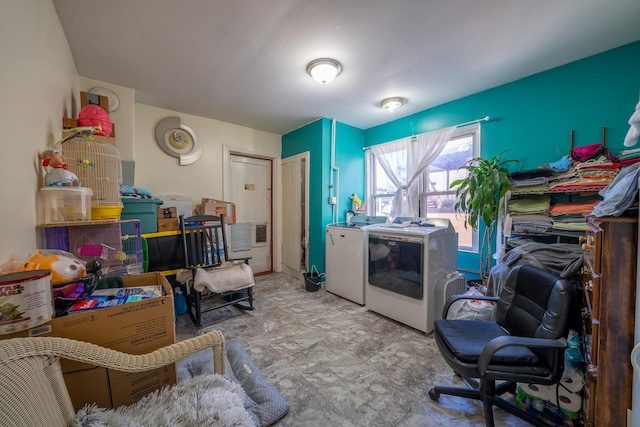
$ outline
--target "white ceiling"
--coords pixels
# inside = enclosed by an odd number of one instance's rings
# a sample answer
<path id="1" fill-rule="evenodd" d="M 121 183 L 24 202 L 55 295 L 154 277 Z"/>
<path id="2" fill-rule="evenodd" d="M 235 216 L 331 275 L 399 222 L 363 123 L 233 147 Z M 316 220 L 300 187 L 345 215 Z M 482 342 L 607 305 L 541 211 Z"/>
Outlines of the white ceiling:
<path id="1" fill-rule="evenodd" d="M 635 41 L 640 40 L 640 0 L 214 0 L 53 0 L 80 75 L 136 89 L 136 102 L 241 125 L 282 135 L 321 117 L 333 118 L 346 124 L 365 129 Z M 343 71 L 334 82 L 322 87 L 306 74 L 307 63 L 319 57 L 331 57 L 342 63 Z M 407 105 L 391 114 L 379 108 L 379 101 L 392 95 L 408 98 Z"/>

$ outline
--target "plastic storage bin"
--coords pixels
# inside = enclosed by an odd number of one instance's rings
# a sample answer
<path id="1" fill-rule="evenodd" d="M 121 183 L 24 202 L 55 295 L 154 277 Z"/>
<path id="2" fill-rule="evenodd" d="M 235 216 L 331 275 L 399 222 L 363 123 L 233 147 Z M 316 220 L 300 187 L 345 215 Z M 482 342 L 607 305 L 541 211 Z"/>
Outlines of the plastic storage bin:
<path id="1" fill-rule="evenodd" d="M 92 189 L 81 187 L 48 187 L 40 189 L 40 193 L 44 212 L 44 224 L 51 224 L 82 221 L 91 221 L 91 205 Z"/>
<path id="2" fill-rule="evenodd" d="M 120 216 L 122 220 L 128 220 L 137 219 L 141 222 L 141 234 L 150 233 L 154 233 L 158 231 L 157 218 L 157 207 L 162 204 L 162 200 L 154 199 L 122 198 L 123 208 Z"/>
<path id="3" fill-rule="evenodd" d="M 192 216 L 193 214 L 192 200 L 191 197 L 182 195 L 160 195 L 156 196 L 163 201 L 162 208 L 176 207 L 177 212 L 177 216 L 184 215 L 185 218 Z"/>

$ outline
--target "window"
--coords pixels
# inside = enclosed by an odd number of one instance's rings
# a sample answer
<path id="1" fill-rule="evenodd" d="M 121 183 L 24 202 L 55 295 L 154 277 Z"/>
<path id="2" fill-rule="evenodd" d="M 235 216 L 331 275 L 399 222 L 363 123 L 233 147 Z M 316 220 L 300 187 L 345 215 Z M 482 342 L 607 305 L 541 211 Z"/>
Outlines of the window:
<path id="1" fill-rule="evenodd" d="M 441 153 L 431 163 L 423 173 L 417 184 L 419 217 L 448 218 L 458 233 L 459 248 L 465 250 L 478 251 L 478 237 L 476 232 L 469 228 L 464 228 L 464 217 L 460 214 L 456 214 L 454 207 L 456 201 L 455 190 L 450 188 L 450 183 L 465 176 L 466 170 L 457 170 L 469 160 L 478 155 L 480 125 L 471 125 L 456 130 Z M 368 152 L 367 157 L 368 185 L 370 202 L 368 206 L 375 215 L 389 215 L 392 209 L 397 188 L 387 176 L 380 164 L 372 154 Z M 406 175 L 406 167 L 401 160 L 393 163 L 397 169 L 396 173 L 402 176 Z M 404 156 L 397 156 L 400 160 Z"/>

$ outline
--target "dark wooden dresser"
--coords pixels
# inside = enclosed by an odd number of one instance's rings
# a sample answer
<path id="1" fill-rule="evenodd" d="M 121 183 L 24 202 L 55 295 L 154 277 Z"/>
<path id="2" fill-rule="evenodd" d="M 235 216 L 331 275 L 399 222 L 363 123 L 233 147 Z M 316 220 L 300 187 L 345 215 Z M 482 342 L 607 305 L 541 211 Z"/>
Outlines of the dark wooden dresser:
<path id="1" fill-rule="evenodd" d="M 584 279 L 584 293 L 586 328 L 591 337 L 591 347 L 584 350 L 587 361 L 587 377 L 585 407 L 586 426 L 594 427 L 627 426 L 627 413 L 632 405 L 632 387 L 633 373 L 630 357 L 634 342 L 638 235 L 638 219 L 629 217 L 595 218 L 589 221 L 591 230 L 582 238 L 585 262 Z"/>

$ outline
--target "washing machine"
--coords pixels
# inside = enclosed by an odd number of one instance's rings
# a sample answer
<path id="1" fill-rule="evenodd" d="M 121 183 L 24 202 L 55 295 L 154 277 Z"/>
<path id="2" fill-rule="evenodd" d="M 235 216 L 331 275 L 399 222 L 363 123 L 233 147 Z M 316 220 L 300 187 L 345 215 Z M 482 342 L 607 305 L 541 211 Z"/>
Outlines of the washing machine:
<path id="1" fill-rule="evenodd" d="M 388 218 L 384 216 L 374 216 L 356 215 L 350 219 L 349 223 L 345 222 L 335 223 L 327 225 L 326 230 L 325 257 L 326 268 L 325 275 L 325 287 L 327 291 L 361 305 L 365 305 L 365 263 L 366 231 L 369 227 L 387 222 Z"/>
<path id="2" fill-rule="evenodd" d="M 426 333 L 433 331 L 433 321 L 437 318 L 436 309 L 436 289 L 448 280 L 457 271 L 458 257 L 458 235 L 448 219 L 442 218 L 435 218 L 416 221 L 377 225 L 367 228 L 366 237 L 367 243 L 365 276 L 366 308 L 394 320 Z"/>

